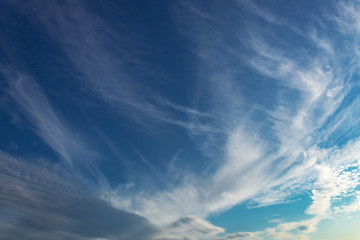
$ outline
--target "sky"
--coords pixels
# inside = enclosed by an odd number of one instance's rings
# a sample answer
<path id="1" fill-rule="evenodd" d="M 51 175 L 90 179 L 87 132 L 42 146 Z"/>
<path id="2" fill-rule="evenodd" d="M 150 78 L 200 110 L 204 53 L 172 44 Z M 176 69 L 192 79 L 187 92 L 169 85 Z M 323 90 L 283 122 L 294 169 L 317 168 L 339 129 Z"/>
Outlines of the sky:
<path id="1" fill-rule="evenodd" d="M 114 0 L 92 1 L 74 0 L 2 0 L 0 7 L 0 239 L 101 240 L 319 240 L 359 240 L 360 199 L 360 1 L 285 0 L 269 1 L 248 0 L 176 1 Z"/>

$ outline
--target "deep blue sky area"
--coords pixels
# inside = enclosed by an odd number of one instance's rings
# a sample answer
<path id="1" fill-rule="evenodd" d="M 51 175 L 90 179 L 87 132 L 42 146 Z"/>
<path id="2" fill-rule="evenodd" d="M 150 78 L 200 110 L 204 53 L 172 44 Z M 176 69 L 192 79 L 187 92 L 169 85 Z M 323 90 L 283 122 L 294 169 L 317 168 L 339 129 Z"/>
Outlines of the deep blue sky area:
<path id="1" fill-rule="evenodd" d="M 284 240 L 357 239 L 360 233 L 357 227 L 360 207 L 360 151 L 359 110 L 360 1 L 257 1 L 253 0 L 205 1 L 88 1 L 84 0 L 40 1 L 5 0 L 0 3 L 0 239 L 140 240 Z"/>

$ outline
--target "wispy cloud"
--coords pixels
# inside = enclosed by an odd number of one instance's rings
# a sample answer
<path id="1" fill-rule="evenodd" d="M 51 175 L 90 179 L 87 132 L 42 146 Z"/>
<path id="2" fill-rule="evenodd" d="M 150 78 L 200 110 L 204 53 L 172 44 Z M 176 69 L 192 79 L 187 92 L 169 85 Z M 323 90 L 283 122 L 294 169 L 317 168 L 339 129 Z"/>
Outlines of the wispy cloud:
<path id="1" fill-rule="evenodd" d="M 249 232 L 237 232 L 239 233 L 228 234 L 222 237 L 218 238 L 215 239 L 217 240 L 257 240 L 264 239 L 258 236 L 257 237 L 257 233 Z"/>
<path id="2" fill-rule="evenodd" d="M 180 240 L 185 239 L 191 240 L 202 239 L 208 239 L 213 237 L 219 234 L 224 232 L 224 229 L 215 226 L 202 219 L 195 216 L 188 216 L 177 220 L 171 224 L 165 227 L 163 231 L 165 232 L 160 235 L 154 239 L 158 240 L 163 239 L 163 240 L 168 239 L 176 239 Z"/>
<path id="3" fill-rule="evenodd" d="M 90 161 L 94 159 L 95 155 L 86 144 L 84 139 L 69 127 L 65 120 L 56 112 L 42 90 L 38 83 L 30 76 L 19 71 L 15 70 L 10 67 L 2 67 L 2 74 L 7 81 L 9 86 L 8 93 L 19 108 L 23 114 L 24 118 L 43 141 L 47 144 L 65 160 L 72 165 L 76 161 Z"/>
<path id="4" fill-rule="evenodd" d="M 129 43 L 134 39 L 121 36 L 101 18 L 94 14 L 84 5 L 67 2 L 63 5 L 55 5 L 32 3 L 36 13 L 40 9 L 52 9 L 51 14 L 42 14 L 38 20 L 65 51 L 69 60 L 81 74 L 83 83 L 96 97 L 109 104 L 120 115 L 135 119 L 141 124 L 149 120 L 179 126 L 190 131 L 209 165 L 215 166 L 210 170 L 189 173 L 181 172 L 174 177 L 179 184 L 173 187 L 156 191 L 120 185 L 113 189 L 109 187 L 99 190 L 102 200 L 84 200 L 89 208 L 98 207 L 105 213 L 118 209 L 113 217 L 121 222 L 128 218 L 140 222 L 146 233 L 156 231 L 143 218 L 123 211 L 134 212 L 162 226 L 156 232 L 156 239 L 308 239 L 307 234 L 315 231 L 319 222 L 336 214 L 357 211 L 359 207 L 357 186 L 359 182 L 359 139 L 350 134 L 358 123 L 358 96 L 351 90 L 355 86 L 354 77 L 359 67 L 357 39 L 359 35 L 357 9 L 353 4 L 342 3 L 338 6 L 343 10 L 322 21 L 336 23 L 339 27 L 328 34 L 321 28 L 312 27 L 302 31 L 248 0 L 240 3 L 229 2 L 225 7 L 230 18 L 219 13 L 217 3 L 202 9 L 201 4 L 185 3 L 174 6 L 175 21 L 184 28 L 180 30 L 193 44 L 198 66 L 195 76 L 198 95 L 194 97 L 194 108 L 178 105 L 163 97 L 143 81 L 143 74 L 152 75 L 152 71 L 133 53 L 138 48 Z M 8 80 L 11 96 L 39 136 L 63 158 L 71 163 L 87 155 L 89 149 L 53 108 L 38 84 L 30 77 L 15 71 L 4 70 L 4 75 Z M 211 214 L 229 209 L 238 204 L 250 201 L 250 205 L 261 206 L 287 202 L 291 196 L 310 191 L 311 204 L 305 212 L 310 218 L 299 221 L 280 223 L 275 227 L 256 232 L 243 232 L 219 236 L 225 230 L 202 220 Z M 255 22 L 246 22 L 239 13 L 245 9 L 266 21 L 268 29 Z M 81 209 L 65 216 L 88 224 Z M 142 163 L 152 168 L 151 162 L 134 146 L 133 150 Z M 350 204 L 334 207 L 333 203 L 350 195 L 354 199 Z M 136 234 L 126 232 L 125 228 L 117 231 L 111 227 L 107 234 Z M 347 140 L 337 145 L 330 141 L 333 136 L 339 139 L 345 136 Z M 286 29 L 286 38 L 276 31 L 279 26 Z M 336 44 L 344 35 L 349 41 L 340 46 Z M 66 212 L 73 208 L 69 204 L 58 208 Z M 83 200 L 70 196 L 64 203 Z M 296 41 L 305 42 L 308 48 L 299 48 Z M 107 237 L 101 230 L 90 236 Z M 175 172 L 174 165 L 170 163 L 169 172 Z M 196 106 L 203 106 L 204 112 L 197 110 Z M 128 65 L 139 65 L 135 70 Z M 27 193 L 22 189 L 19 195 Z M 9 200 L 3 201 L 9 205 Z"/>
<path id="5" fill-rule="evenodd" d="M 333 154 L 339 150 L 332 144 L 327 149 L 319 147 L 329 135 L 341 127 L 332 119 L 338 118 L 350 93 L 353 74 L 358 65 L 351 65 L 347 71 L 343 64 L 346 58 L 357 58 L 356 54 L 349 54 L 345 57 L 342 52 L 344 48 L 331 43 L 337 39 L 321 33 L 321 29 L 314 30 L 313 26 L 307 30 L 300 33 L 293 28 L 290 23 L 276 20 L 274 16 L 267 16 L 263 18 L 271 24 L 288 27 L 290 35 L 310 44 L 314 50 L 310 53 L 308 49 L 300 49 L 295 45 L 268 31 L 261 31 L 261 26 L 249 27 L 246 33 L 247 38 L 237 36 L 236 19 L 231 21 L 214 13 L 213 19 L 211 10 L 207 9 L 210 20 L 186 10 L 186 5 L 181 7 L 180 21 L 188 21 L 195 24 L 189 25 L 184 34 L 196 43 L 195 51 L 198 55 L 200 80 L 203 92 L 221 104 L 211 104 L 202 99 L 202 104 L 206 103 L 211 112 L 216 112 L 215 124 L 221 132 L 218 136 L 222 141 L 216 142 L 224 154 L 212 176 L 200 177 L 186 176 L 184 181 L 178 188 L 152 194 L 142 192 L 135 196 L 128 207 L 161 224 L 174 221 L 180 217 L 195 213 L 204 218 L 214 212 L 225 210 L 253 198 L 261 205 L 273 204 L 286 201 L 289 197 L 312 190 L 313 186 L 320 188 L 312 192 L 312 205 L 308 208 L 307 213 L 316 216 L 304 221 L 280 224 L 277 228 L 267 230 L 267 234 L 273 238 L 307 239 L 304 234 L 314 231 L 318 222 L 327 217 L 334 198 L 350 191 L 358 182 L 353 178 L 343 180 L 344 176 L 335 170 L 350 164 L 346 158 L 333 159 Z M 273 92 L 271 102 L 254 103 L 241 95 L 248 82 L 240 80 L 243 66 L 251 66 L 258 76 L 257 81 L 271 85 Z M 122 200 L 115 195 L 121 195 L 121 191 L 108 199 L 120 208 Z M 354 111 L 355 105 L 350 104 L 345 106 L 346 111 Z M 331 183 L 335 189 L 343 189 L 338 192 L 329 192 Z M 298 230 L 300 235 L 292 235 L 292 230 Z M 233 39 L 230 45 L 225 39 Z M 296 53 L 304 53 L 297 58 Z M 260 10 L 251 5 L 254 11 Z M 257 113 L 264 117 L 256 118 Z M 162 209 L 167 213 L 161 216 Z M 221 28 L 225 23 L 228 28 Z M 323 131 L 324 126 L 330 131 Z M 355 153 L 354 160 L 359 159 Z M 332 34 L 343 34 L 338 31 Z"/>
<path id="6" fill-rule="evenodd" d="M 70 1 L 49 3 L 45 1 L 41 2 L 29 1 L 26 6 L 37 16 L 31 20 L 43 25 L 50 35 L 66 54 L 70 62 L 81 76 L 74 76 L 89 95 L 94 96 L 112 107 L 112 111 L 119 116 L 130 118 L 140 125 L 145 124 L 149 130 L 150 126 L 145 123 L 150 121 L 152 125 L 164 123 L 184 128 L 190 131 L 211 131 L 210 127 L 191 120 L 195 116 L 201 118 L 207 115 L 187 106 L 178 105 L 158 93 L 148 82 L 148 78 L 161 82 L 164 77 L 160 71 L 152 71 L 151 66 L 140 59 L 147 55 L 150 48 L 142 40 L 138 40 L 143 38 L 141 31 L 135 30 L 141 26 L 129 27 L 120 22 L 110 23 L 107 19 L 93 11 L 90 5 L 84 1 L 79 1 L 75 3 Z M 105 11 L 112 12 L 111 5 L 105 4 L 101 6 Z M 23 4 L 17 3 L 16 7 L 23 11 Z M 180 120 L 179 115 L 184 116 Z"/>

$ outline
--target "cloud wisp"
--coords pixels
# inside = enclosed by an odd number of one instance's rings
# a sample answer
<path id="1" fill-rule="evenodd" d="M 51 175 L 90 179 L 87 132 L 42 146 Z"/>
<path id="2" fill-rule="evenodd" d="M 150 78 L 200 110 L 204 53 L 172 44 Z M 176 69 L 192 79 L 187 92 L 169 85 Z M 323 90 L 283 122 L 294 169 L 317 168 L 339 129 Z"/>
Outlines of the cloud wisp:
<path id="1" fill-rule="evenodd" d="M 38 136 L 65 160 L 71 165 L 72 165 L 74 161 L 81 161 L 85 159 L 90 162 L 93 158 L 89 156 L 94 154 L 85 143 L 85 141 L 70 128 L 54 109 L 51 105 L 48 99 L 43 92 L 39 84 L 29 76 L 18 71 L 6 67 L 2 69 L 3 75 L 9 85 L 9 89 L 8 94 L 17 105 L 23 114 L 25 120 L 31 124 L 31 126 Z"/>

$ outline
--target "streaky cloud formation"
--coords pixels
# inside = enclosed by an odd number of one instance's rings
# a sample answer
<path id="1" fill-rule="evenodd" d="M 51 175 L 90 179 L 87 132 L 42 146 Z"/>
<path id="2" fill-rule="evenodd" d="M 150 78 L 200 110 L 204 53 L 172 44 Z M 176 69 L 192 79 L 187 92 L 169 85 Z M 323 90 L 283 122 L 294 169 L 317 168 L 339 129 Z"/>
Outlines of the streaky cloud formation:
<path id="1" fill-rule="evenodd" d="M 205 216 L 209 213 L 226 209 L 261 193 L 272 192 L 273 187 L 278 187 L 276 194 L 285 198 L 305 189 L 301 188 L 294 188 L 305 182 L 315 181 L 322 188 L 331 181 L 337 182 L 338 175 L 328 175 L 335 169 L 350 163 L 342 160 L 340 165 L 330 166 L 317 164 L 321 158 L 328 158 L 326 151 L 316 150 L 312 146 L 321 143 L 322 139 L 328 139 L 334 132 L 341 131 L 339 120 L 332 127 L 328 120 L 345 116 L 337 112 L 346 99 L 351 94 L 353 67 L 342 72 L 341 59 L 338 63 L 335 59 L 341 57 L 357 57 L 348 53 L 344 56 L 341 49 L 334 49 L 329 42 L 316 36 L 313 30 L 299 34 L 295 27 L 289 26 L 290 31 L 308 41 L 319 50 L 305 59 L 306 55 L 298 60 L 286 56 L 279 51 L 267 45 L 260 33 L 250 32 L 249 44 L 256 54 L 249 63 L 258 72 L 275 80 L 287 91 L 296 91 L 301 102 L 279 102 L 279 106 L 274 109 L 264 109 L 269 116 L 272 132 L 277 140 L 275 147 L 279 148 L 274 152 L 270 152 L 269 142 L 257 136 L 259 129 L 244 130 L 255 123 L 247 122 L 235 127 L 235 131 L 228 135 L 227 149 L 224 164 L 215 173 L 213 178 L 191 181 L 171 192 L 156 194 L 149 203 L 149 197 L 141 196 L 134 201 L 135 206 L 129 208 L 138 209 L 154 220 L 148 206 L 156 202 L 161 202 L 161 207 L 174 200 L 173 207 L 178 209 L 183 195 L 188 195 L 184 210 L 175 210 L 181 212 L 192 212 L 196 210 L 189 209 L 188 199 L 193 199 L 193 205 L 199 214 Z M 334 197 L 341 195 L 338 191 L 340 186 L 330 185 L 325 189 L 337 189 L 333 190 L 312 191 L 313 203 L 306 212 L 315 215 L 315 219 L 303 222 L 279 225 L 279 231 L 286 232 L 298 229 L 306 233 L 314 231 L 315 227 L 320 220 L 329 217 L 325 215 L 329 209 Z M 206 64 L 214 64 L 218 67 L 223 65 L 207 55 L 202 55 L 203 52 L 211 52 L 216 55 L 213 49 L 219 48 L 217 59 L 230 59 L 235 56 L 226 55 L 226 43 L 218 43 L 219 39 L 208 38 L 195 40 L 201 41 L 199 58 Z M 206 33 L 220 31 L 211 26 L 201 25 L 193 32 L 206 31 Z M 343 186 L 347 191 L 358 185 L 356 178 L 349 181 L 351 186 Z M 231 114 L 230 119 L 236 119 L 235 112 L 218 114 L 225 117 Z M 350 104 L 345 108 L 350 112 L 357 112 L 354 105 Z M 194 188 L 193 186 L 208 186 L 206 191 Z M 220 79 L 223 85 L 225 79 L 230 82 L 231 76 L 226 76 Z M 277 24 L 284 21 L 276 21 L 274 16 L 270 22 Z M 350 161 L 357 161 L 356 153 Z M 273 235 L 281 237 L 277 229 Z M 220 77 L 219 72 L 215 72 L 213 76 Z M 271 203 L 278 203 L 282 199 L 277 199 Z M 326 156 L 319 156 L 317 151 L 321 152 Z M 201 49 L 209 45 L 212 49 Z M 290 237 L 285 232 L 283 238 Z M 269 13 L 265 19 L 269 21 Z M 233 102 L 241 103 L 241 99 Z M 232 96 L 230 91 L 226 96 Z M 259 14 L 265 14 L 262 10 Z M 233 81 L 231 85 L 237 85 Z M 354 167 L 358 167 L 357 162 Z M 280 194 L 284 192 L 289 194 Z"/>
<path id="2" fill-rule="evenodd" d="M 71 129 L 59 115 L 55 112 L 48 99 L 44 94 L 37 82 L 27 75 L 13 69 L 4 67 L 2 71 L 9 85 L 9 95 L 14 100 L 21 110 L 26 119 L 31 125 L 35 132 L 52 148 L 65 160 L 72 165 L 74 161 L 85 158 L 90 161 L 91 159 L 90 155 L 93 154 L 88 146 L 85 145 L 84 140 Z"/>
<path id="3" fill-rule="evenodd" d="M 207 126 L 200 125 L 188 120 L 181 120 L 175 117 L 166 107 L 185 116 L 207 116 L 194 109 L 178 105 L 159 95 L 144 79 L 150 76 L 154 78 L 162 78 L 161 74 L 151 70 L 139 57 L 146 54 L 142 48 L 149 48 L 137 39 L 142 38 L 141 33 L 131 33 L 131 29 L 117 21 L 110 25 L 103 17 L 91 13 L 91 6 L 85 2 L 76 2 L 66 1 L 61 4 L 57 2 L 50 3 L 46 1 L 39 2 L 34 1 L 28 3 L 31 10 L 35 13 L 41 13 L 33 20 L 37 21 L 45 27 L 54 40 L 58 42 L 80 74 L 83 85 L 99 99 L 111 105 L 116 112 L 126 111 L 126 115 L 141 124 L 145 121 L 150 121 L 153 125 L 158 121 L 179 126 L 191 130 L 195 128 L 199 131 L 209 131 Z M 111 4 L 102 6 L 106 10 L 111 11 Z M 16 0 L 14 4 L 22 4 Z M 137 65 L 135 69 L 130 65 Z"/>
<path id="4" fill-rule="evenodd" d="M 225 240 L 256 239 L 317 239 L 315 234 L 327 224 L 325 220 L 351 218 L 360 208 L 360 129 L 359 66 L 360 6 L 358 1 L 331 1 L 325 6 L 320 1 L 271 4 L 247 0 L 221 1 L 144 2 L 36 1 L 19 1 L 2 2 L 5 10 L 0 10 L 0 43 L 1 105 L 11 104 L 0 118 L 6 137 L 0 141 L 0 238 L 73 239 Z M 45 149 L 32 146 L 30 156 L 20 147 L 7 149 L 6 144 L 19 142 L 27 134 L 31 138 L 37 137 L 60 158 L 54 160 Z M 8 122 L 16 113 L 30 132 L 25 134 Z M 304 208 L 285 214 L 297 202 L 303 202 Z M 249 217 L 255 209 L 260 216 L 255 221 Z M 223 220 L 224 213 L 233 215 Z"/>
<path id="5" fill-rule="evenodd" d="M 72 175 L 60 165 L 47 163 L 45 159 L 39 159 L 32 161 L 12 157 L 5 153 L 0 152 L 1 164 L 0 180 L 1 184 L 1 196 L 0 200 L 2 207 L 0 213 L 10 218 L 1 219 L 0 238 L 22 239 L 26 238 L 49 239 L 65 239 L 152 239 L 156 240 L 165 239 L 198 239 L 198 237 L 214 236 L 224 231 L 223 229 L 215 226 L 195 216 L 190 216 L 180 219 L 168 226 L 164 227 L 155 226 L 143 217 L 114 208 L 107 202 L 101 199 L 95 194 L 96 188 L 89 188 L 89 182 L 81 177 Z"/>

